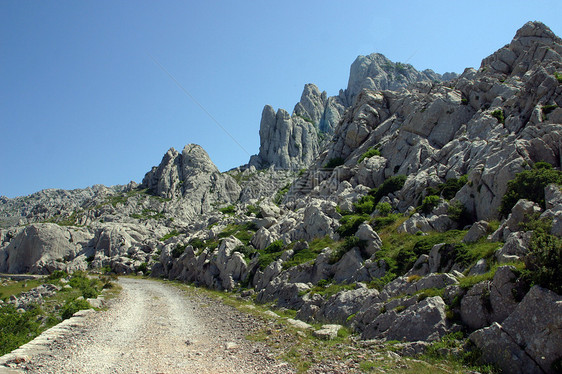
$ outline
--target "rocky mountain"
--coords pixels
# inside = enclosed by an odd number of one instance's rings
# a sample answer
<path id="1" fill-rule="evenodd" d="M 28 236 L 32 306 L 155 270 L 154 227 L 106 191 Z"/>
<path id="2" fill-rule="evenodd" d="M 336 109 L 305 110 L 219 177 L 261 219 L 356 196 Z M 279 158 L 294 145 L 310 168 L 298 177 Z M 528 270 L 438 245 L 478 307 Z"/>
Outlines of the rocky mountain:
<path id="1" fill-rule="evenodd" d="M 159 165 L 147 173 L 142 183 L 113 188 L 97 187 L 76 191 L 47 191 L 16 199 L 1 199 L 0 214 L 7 228 L 0 230 L 0 272 L 50 273 L 54 270 L 99 269 L 121 273 L 139 272 L 234 292 L 261 303 L 294 310 L 301 321 L 348 325 L 364 340 L 401 341 L 395 348 L 401 355 L 415 355 L 431 350 L 456 357 L 474 364 L 491 363 L 507 373 L 559 373 L 562 360 L 562 253 L 562 40 L 540 22 L 528 22 L 516 34 L 511 42 L 483 60 L 479 70 L 468 68 L 459 76 L 440 77 L 430 71 L 418 72 L 407 65 L 393 64 L 379 55 L 359 56 L 352 66 L 348 88 L 333 98 L 308 84 L 292 114 L 266 106 L 262 114 L 260 154 L 242 167 L 221 174 L 201 146 L 187 145 L 181 153 L 170 148 Z M 324 142 L 319 134 L 330 134 Z"/>
<path id="2" fill-rule="evenodd" d="M 260 125 L 260 148 L 259 153 L 250 159 L 249 164 L 259 169 L 267 168 L 272 165 L 279 169 L 289 169 L 296 170 L 308 167 L 318 155 L 319 151 L 331 138 L 344 112 L 351 106 L 362 89 L 379 90 L 397 90 L 417 82 L 439 82 L 457 77 L 455 73 L 448 73 L 442 76 L 430 70 L 419 72 L 410 64 L 394 63 L 381 54 L 374 53 L 368 56 L 359 56 L 351 66 L 348 86 L 345 90 L 341 90 L 338 96 L 328 97 L 326 91 L 322 92 L 313 84 L 306 84 L 299 102 L 295 105 L 292 115 L 280 108 L 277 112 L 270 106 L 266 105 L 263 110 Z"/>

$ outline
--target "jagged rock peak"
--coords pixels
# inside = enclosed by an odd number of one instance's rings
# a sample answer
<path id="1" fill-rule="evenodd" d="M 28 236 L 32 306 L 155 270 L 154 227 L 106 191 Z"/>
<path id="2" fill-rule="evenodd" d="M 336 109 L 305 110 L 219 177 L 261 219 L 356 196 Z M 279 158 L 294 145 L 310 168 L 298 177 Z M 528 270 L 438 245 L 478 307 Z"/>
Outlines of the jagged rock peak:
<path id="1" fill-rule="evenodd" d="M 547 26 L 540 22 L 535 21 L 533 22 L 527 22 L 523 27 L 519 29 L 511 42 L 482 61 L 480 71 L 491 73 L 502 74 L 509 76 L 513 75 L 520 76 L 524 74 L 534 66 L 553 61 L 559 61 L 562 54 L 562 40 L 551 31 Z"/>
<path id="2" fill-rule="evenodd" d="M 339 95 L 345 102 L 347 106 L 351 105 L 361 90 L 366 88 L 372 90 L 396 90 L 403 88 L 412 83 L 423 81 L 442 81 L 444 77 L 430 70 L 418 71 L 412 65 L 398 62 L 394 63 L 383 55 L 379 53 L 374 53 L 367 56 L 359 55 L 351 66 L 349 79 L 347 89 Z M 451 73 L 448 73 L 447 78 L 452 77 Z"/>
<path id="3" fill-rule="evenodd" d="M 327 100 L 327 94 L 325 91 L 321 92 L 317 86 L 311 83 L 307 83 L 304 87 L 300 102 L 296 104 L 293 113 L 295 115 L 311 121 L 316 124 L 319 124 L 323 114 Z"/>
<path id="4" fill-rule="evenodd" d="M 317 131 L 315 126 L 311 119 L 298 116 L 290 116 L 286 110 L 280 109 L 276 112 L 271 106 L 266 105 L 263 110 L 260 125 L 260 149 L 259 154 L 251 157 L 249 165 L 261 169 L 274 165 L 278 169 L 299 169 L 308 166 L 318 153 L 318 142 Z"/>
<path id="5" fill-rule="evenodd" d="M 201 146 L 194 144 L 188 144 L 184 148 L 181 154 L 172 147 L 167 151 L 158 167 L 154 167 L 144 177 L 141 187 L 150 189 L 154 194 L 167 198 L 170 198 L 185 195 L 189 192 L 192 193 L 204 184 L 214 183 L 225 178 L 230 179 L 230 177 L 221 175 L 218 169 L 211 160 L 208 154 Z"/>

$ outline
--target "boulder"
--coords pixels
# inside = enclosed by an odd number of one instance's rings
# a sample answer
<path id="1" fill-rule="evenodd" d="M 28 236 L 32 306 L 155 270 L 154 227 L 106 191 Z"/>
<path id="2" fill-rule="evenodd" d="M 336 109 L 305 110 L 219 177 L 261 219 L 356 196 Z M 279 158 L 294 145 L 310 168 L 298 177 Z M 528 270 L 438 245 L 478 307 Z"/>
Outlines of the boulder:
<path id="1" fill-rule="evenodd" d="M 505 373 L 535 372 L 556 373 L 553 363 L 562 357 L 562 296 L 548 290 L 535 285 L 527 294 L 510 315 L 501 324 L 495 323 L 488 327 L 474 332 L 469 338 L 482 352 L 484 361 L 498 365 Z"/>
<path id="2" fill-rule="evenodd" d="M 489 225 L 487 221 L 482 220 L 475 223 L 471 226 L 469 230 L 466 234 L 463 239 L 463 242 L 468 243 L 473 243 L 486 236 Z"/>
<path id="3" fill-rule="evenodd" d="M 490 298 L 491 288 L 491 282 L 487 281 L 483 281 L 473 286 L 462 299 L 460 312 L 462 321 L 469 329 L 474 330 L 482 328 L 489 325 L 491 322 L 492 307 Z"/>
<path id="4" fill-rule="evenodd" d="M 316 320 L 334 322 L 342 324 L 348 323 L 348 318 L 359 311 L 365 304 L 371 304 L 376 302 L 380 302 L 379 293 L 376 289 L 369 289 L 365 287 L 361 287 L 354 290 L 342 291 L 331 297 L 320 307 L 316 314 Z"/>
<path id="5" fill-rule="evenodd" d="M 506 239 L 505 243 L 502 248 L 498 249 L 495 253 L 495 257 L 499 263 L 505 263 L 517 261 L 519 260 L 528 253 L 528 246 L 533 232 L 524 232 L 520 231 L 516 232 L 510 233 Z"/>
<path id="6" fill-rule="evenodd" d="M 52 223 L 44 223 L 42 224 L 32 224 L 26 227 L 17 234 L 9 243 L 0 254 L 0 272 L 11 273 L 48 273 L 47 267 L 52 270 L 61 269 L 65 269 L 64 261 L 71 261 L 82 249 L 81 243 L 73 236 L 71 230 Z"/>
<path id="7" fill-rule="evenodd" d="M 355 234 L 356 237 L 366 242 L 366 246 L 365 250 L 369 256 L 374 255 L 380 249 L 382 245 L 382 241 L 378 235 L 369 224 L 362 223 Z"/>
<path id="8" fill-rule="evenodd" d="M 313 335 L 318 338 L 320 339 L 327 340 L 331 340 L 336 338 L 338 334 L 339 331 L 343 326 L 335 324 L 328 324 L 326 325 L 322 325 L 320 329 L 318 330 L 313 331 Z"/>

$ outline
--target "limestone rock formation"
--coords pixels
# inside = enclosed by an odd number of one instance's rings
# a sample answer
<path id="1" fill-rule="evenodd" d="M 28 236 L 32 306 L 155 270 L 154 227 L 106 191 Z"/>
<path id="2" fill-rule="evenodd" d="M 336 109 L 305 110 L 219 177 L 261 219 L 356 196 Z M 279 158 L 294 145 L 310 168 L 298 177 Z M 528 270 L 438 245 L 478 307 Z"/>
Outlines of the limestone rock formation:
<path id="1" fill-rule="evenodd" d="M 349 79 L 347 89 L 339 95 L 348 106 L 353 105 L 354 100 L 363 89 L 377 91 L 388 90 L 397 91 L 412 83 L 424 81 L 441 81 L 445 78 L 431 70 L 417 71 L 411 64 L 395 63 L 379 53 L 374 53 L 367 56 L 358 56 L 351 66 Z M 455 73 L 448 73 L 447 78 L 455 77 Z"/>
<path id="2" fill-rule="evenodd" d="M 271 106 L 266 106 L 263 110 L 260 125 L 260 153 L 256 156 L 252 156 L 249 164 L 259 169 L 263 169 L 273 165 L 277 168 L 297 170 L 306 166 L 311 163 L 314 158 L 318 153 L 318 141 L 317 130 L 311 120 L 297 115 L 291 116 L 285 110 L 279 109 L 276 114 L 274 110 Z"/>
<path id="3" fill-rule="evenodd" d="M 271 106 L 265 106 L 260 123 L 260 150 L 258 155 L 252 156 L 249 165 L 262 169 L 273 165 L 277 168 L 299 169 L 308 167 L 318 155 L 320 149 L 333 134 L 346 110 L 354 104 L 357 96 L 364 89 L 377 90 L 397 90 L 417 82 L 441 82 L 444 78 L 430 70 L 419 72 L 410 65 L 392 62 L 381 54 L 372 54 L 368 56 L 359 56 L 351 66 L 347 90 L 341 90 L 339 95 L 328 97 L 326 91 L 322 92 L 313 84 L 306 84 L 299 102 L 295 105 L 292 115 L 280 108 L 276 113 Z M 446 78 L 456 76 L 451 72 Z"/>
<path id="4" fill-rule="evenodd" d="M 380 91 L 365 89 L 356 93 L 353 105 L 345 112 L 330 144 L 320 155 L 312 168 L 319 169 L 333 160 L 344 160 L 344 165 L 335 169 L 332 174 L 319 175 L 322 179 L 316 182 L 320 191 L 326 190 L 323 185 L 348 181 L 353 184 L 359 183 L 351 172 L 362 155 L 375 146 L 386 161 L 383 176 L 407 175 L 407 179 L 402 189 L 394 195 L 399 199 L 397 207 L 402 213 L 412 206 L 416 206 L 428 187 L 433 187 L 450 179 L 468 175 L 468 182 L 455 197 L 476 220 L 497 218 L 499 205 L 510 180 L 526 166 L 543 160 L 559 168 L 561 163 L 560 140 L 562 136 L 561 119 L 557 112 L 562 104 L 562 89 L 555 75 L 562 69 L 562 43 L 545 25 L 536 22 L 526 24 L 516 35 L 511 43 L 483 61 L 480 70 L 467 69 L 457 78 L 445 83 L 421 82 L 400 91 Z M 505 68 L 498 68 L 500 60 L 510 64 Z M 309 173 L 302 178 L 319 177 L 314 173 Z"/>
<path id="5" fill-rule="evenodd" d="M 194 214 L 198 214 L 209 211 L 212 203 L 229 203 L 238 200 L 241 188 L 231 176 L 225 174 L 221 174 L 202 147 L 194 144 L 185 146 L 181 154 L 172 148 L 165 154 L 159 166 L 155 167 L 145 175 L 141 188 L 147 188 L 156 195 L 165 198 L 170 198 L 182 197 L 190 201 L 185 208 L 191 210 Z"/>

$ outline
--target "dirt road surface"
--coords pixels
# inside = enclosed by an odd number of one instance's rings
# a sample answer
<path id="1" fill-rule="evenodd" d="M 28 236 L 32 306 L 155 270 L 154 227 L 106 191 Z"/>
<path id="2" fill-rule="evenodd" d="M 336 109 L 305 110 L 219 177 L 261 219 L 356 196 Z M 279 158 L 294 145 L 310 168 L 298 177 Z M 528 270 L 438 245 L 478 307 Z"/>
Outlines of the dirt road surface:
<path id="1" fill-rule="evenodd" d="M 259 327 L 262 322 L 214 299 L 202 296 L 187 295 L 185 291 L 167 283 L 143 279 L 121 278 L 118 283 L 123 287 L 120 296 L 109 301 L 109 310 L 86 314 L 82 323 L 72 327 L 62 335 L 52 339 L 44 351 L 30 356 L 20 368 L 33 373 L 252 373 L 288 373 L 292 371 L 287 364 L 277 361 L 262 343 L 247 340 L 245 336 Z"/>

